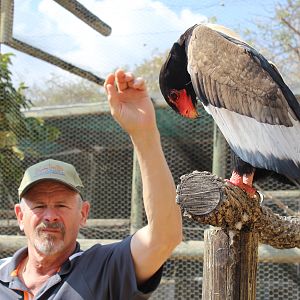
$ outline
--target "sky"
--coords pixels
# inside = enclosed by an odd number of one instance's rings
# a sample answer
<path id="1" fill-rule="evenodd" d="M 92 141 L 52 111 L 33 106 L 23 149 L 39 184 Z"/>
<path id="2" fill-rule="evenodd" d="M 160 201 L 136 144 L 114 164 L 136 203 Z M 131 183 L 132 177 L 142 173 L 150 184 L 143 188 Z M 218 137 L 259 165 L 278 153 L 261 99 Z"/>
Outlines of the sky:
<path id="1" fill-rule="evenodd" d="M 285 0 L 215 0 L 187 0 L 183 1 L 169 0 L 154 1 L 150 0 L 80 0 L 78 1 L 112 28 L 112 34 L 106 37 L 97 32 L 75 17 L 53 0 L 15 0 L 15 7 L 13 29 L 13 36 L 18 39 L 57 56 L 99 76 L 104 77 L 118 67 L 126 66 L 131 69 L 153 56 L 169 49 L 172 45 L 185 30 L 196 23 L 208 22 L 210 18 L 215 17 L 218 23 L 236 30 L 241 33 L 247 29 L 255 29 L 254 25 L 256 21 L 270 16 L 276 3 Z M 68 73 L 28 55 L 15 51 L 9 47 L 1 46 L 1 53 L 12 52 L 16 54 L 13 60 L 13 75 L 15 81 L 23 81 L 29 86 L 33 84 L 42 84 L 53 74 L 73 78 Z"/>

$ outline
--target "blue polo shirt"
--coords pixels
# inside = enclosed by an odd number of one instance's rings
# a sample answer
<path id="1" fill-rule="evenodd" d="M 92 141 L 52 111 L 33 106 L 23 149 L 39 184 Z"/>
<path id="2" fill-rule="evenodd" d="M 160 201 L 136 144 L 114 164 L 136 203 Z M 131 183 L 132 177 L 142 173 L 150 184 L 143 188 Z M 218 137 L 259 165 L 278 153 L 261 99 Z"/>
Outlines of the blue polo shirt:
<path id="1" fill-rule="evenodd" d="M 59 271 L 47 280 L 34 299 L 38 300 L 137 300 L 148 299 L 159 284 L 162 276 L 162 267 L 144 284 L 138 288 L 130 248 L 131 235 L 120 242 L 104 245 L 98 244 L 85 251 L 80 250 L 80 245 L 77 243 L 74 253 L 64 262 Z M 0 299 L 3 300 L 31 299 L 26 287 L 17 275 L 17 270 L 20 263 L 27 255 L 27 247 L 18 250 L 11 258 L 6 258 L 0 266 Z"/>

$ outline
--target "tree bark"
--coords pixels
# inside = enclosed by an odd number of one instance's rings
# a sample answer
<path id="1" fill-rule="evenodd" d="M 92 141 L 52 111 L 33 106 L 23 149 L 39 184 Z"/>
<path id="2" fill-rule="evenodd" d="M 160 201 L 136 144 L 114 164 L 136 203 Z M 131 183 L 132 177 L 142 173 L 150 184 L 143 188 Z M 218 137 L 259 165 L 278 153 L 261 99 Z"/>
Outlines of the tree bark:
<path id="1" fill-rule="evenodd" d="M 202 224 L 208 224 L 230 230 L 238 230 L 258 232 L 260 242 L 270 245 L 276 248 L 292 248 L 296 247 L 300 248 L 300 219 L 295 217 L 286 217 L 277 215 L 269 208 L 261 206 L 258 194 L 254 198 L 250 198 L 247 194 L 239 188 L 224 181 L 208 172 L 202 172 L 194 171 L 193 173 L 181 176 L 181 182 L 177 188 L 177 202 L 180 206 L 184 215 Z"/>
<path id="2" fill-rule="evenodd" d="M 203 278 L 202 299 L 211 300 L 256 300 L 256 275 L 257 267 L 258 245 L 258 233 L 238 231 L 228 231 L 218 228 L 213 228 L 205 231 L 204 239 L 205 243 L 204 253 Z"/>

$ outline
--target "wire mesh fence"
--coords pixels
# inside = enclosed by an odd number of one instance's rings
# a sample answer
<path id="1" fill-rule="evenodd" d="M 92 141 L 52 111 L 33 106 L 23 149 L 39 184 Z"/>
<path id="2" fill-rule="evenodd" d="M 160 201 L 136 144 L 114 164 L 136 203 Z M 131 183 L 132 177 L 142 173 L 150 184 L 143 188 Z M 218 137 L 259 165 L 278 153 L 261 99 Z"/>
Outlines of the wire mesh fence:
<path id="1" fill-rule="evenodd" d="M 81 106 L 72 105 L 32 110 L 26 113 L 27 119 L 17 126 L 20 119 L 16 114 L 22 107 L 19 96 L 11 99 L 12 91 L 7 90 L 1 85 L 0 103 L 0 235 L 22 235 L 14 216 L 14 203 L 18 202 L 17 191 L 23 169 L 43 159 L 52 158 L 68 162 L 76 166 L 85 186 L 85 198 L 91 202 L 90 219 L 86 227 L 81 229 L 79 237 L 85 239 L 121 239 L 130 234 L 130 222 L 133 166 L 133 151 L 131 141 L 115 122 L 105 108 L 98 109 L 106 105 L 100 102 L 94 111 L 89 105 Z M 120 49 L 112 42 L 109 49 L 115 53 L 110 56 L 97 54 L 97 59 L 67 55 L 75 46 L 57 22 L 40 18 L 41 14 L 24 15 L 25 1 L 0 0 L 1 18 L 0 42 L 10 47 L 44 60 L 64 69 L 63 76 L 70 78 L 68 71 L 99 84 L 103 83 L 103 78 L 95 74 L 96 64 L 98 60 L 111 71 L 111 65 L 120 55 Z M 212 171 L 214 126 L 212 118 L 200 109 L 201 118 L 196 121 L 187 120 L 178 116 L 167 107 L 156 106 L 156 113 L 164 152 L 176 184 L 180 183 L 180 176 L 195 171 Z M 161 284 L 151 299 L 162 300 L 201 299 L 203 274 L 202 260 L 183 256 L 179 259 L 170 258 L 166 264 Z M 259 263 L 257 282 L 257 300 L 275 299 L 300 300 L 300 267 L 298 263 Z M 281 181 L 270 177 L 257 182 L 260 189 L 269 192 L 281 190 L 281 193 L 266 195 L 265 205 L 269 206 L 277 213 L 283 215 L 300 214 L 300 191 L 288 181 Z M 40 12 L 44 10 L 44 17 L 56 15 L 69 24 L 74 24 L 68 30 L 73 39 L 84 45 L 84 37 L 90 37 L 85 44 L 95 41 L 94 48 L 104 43 L 102 37 L 91 37 L 88 30 L 78 38 L 77 29 L 82 25 L 76 17 L 66 14 L 62 7 L 54 6 L 49 1 L 40 4 Z M 208 226 L 197 224 L 188 219 L 183 219 L 184 241 L 203 240 L 204 231 Z M 28 70 L 34 64 L 41 67 L 35 69 L 37 74 L 30 74 L 34 81 L 39 81 L 39 68 L 44 73 L 50 73 L 59 68 L 34 60 L 26 59 Z M 115 37 L 125 44 L 125 38 L 134 46 L 134 56 L 139 56 L 156 37 L 150 34 L 147 41 L 138 45 L 130 40 L 126 33 Z M 103 27 L 108 35 L 109 28 L 81 7 L 79 11 L 87 24 Z M 226 177 L 230 176 L 230 152 L 228 148 L 223 152 L 223 163 L 226 169 Z M 13 26 L 21 23 L 24 16 L 40 26 L 29 27 Z M 12 251 L 0 249 L 0 258 L 12 255 Z M 177 37 L 177 32 L 166 32 L 168 36 L 174 35 L 174 42 Z M 16 60 L 19 67 L 26 64 L 25 60 Z M 58 57 L 63 48 L 65 48 L 65 57 Z M 27 70 L 23 69 L 22 79 L 26 78 Z M 54 1 L 60 4 L 77 1 Z M 35 122 L 32 116 L 43 117 Z M 1 73 L 1 84 L 3 79 L 5 74 Z M 81 68 L 85 62 L 87 68 Z M 147 222 L 144 214 L 143 223 Z M 71 63 L 63 60 L 69 58 Z M 13 105 L 5 105 L 11 101 Z M 63 99 L 66 104 L 69 99 Z"/>
<path id="2" fill-rule="evenodd" d="M 23 169 L 36 162 L 50 157 L 68 162 L 75 165 L 85 185 L 85 196 L 91 203 L 90 222 L 86 228 L 81 229 L 80 238 L 91 239 L 122 239 L 130 233 L 130 221 L 133 151 L 131 143 L 128 137 L 115 122 L 108 112 L 83 114 L 70 114 L 67 108 L 60 108 L 64 110 L 64 116 L 54 116 L 45 118 L 44 126 L 51 126 L 57 128 L 61 134 L 56 140 L 45 142 L 31 141 L 31 153 L 26 153 L 22 165 Z M 213 139 L 213 122 L 210 116 L 200 109 L 202 117 L 196 121 L 192 121 L 182 118 L 166 107 L 157 107 L 156 111 L 158 124 L 165 155 L 176 183 L 180 182 L 180 176 L 196 170 L 204 170 L 211 171 L 212 167 Z M 187 258 L 171 259 L 167 261 L 162 283 L 151 299 L 201 299 L 202 275 L 202 260 L 198 260 Z M 299 299 L 300 281 L 300 269 L 298 264 L 285 264 L 261 263 L 258 268 L 257 299 Z M 1 220 L 0 234 L 13 235 L 22 235 L 16 223 L 12 223 L 13 215 L 13 203 L 7 200 L 10 198 L 17 202 L 17 195 L 18 179 L 12 180 L 8 170 L 0 170 L 2 175 L 0 201 Z M 184 241 L 197 240 L 203 240 L 203 230 L 208 227 L 193 222 L 188 219 L 184 219 Z M 270 191 L 275 190 L 296 190 L 292 184 L 282 183 L 271 178 L 264 182 L 259 182 L 260 186 Z M 300 211 L 299 196 L 279 199 L 285 206 L 296 212 Z M 279 214 L 286 214 L 284 207 L 280 207 L 270 200 L 266 199 L 266 204 Z M 27 139 L 20 139 L 20 149 L 26 149 Z M 230 156 L 225 152 L 226 165 L 230 165 Z M 13 254 L 5 252 L 0 252 L 1 258 Z"/>

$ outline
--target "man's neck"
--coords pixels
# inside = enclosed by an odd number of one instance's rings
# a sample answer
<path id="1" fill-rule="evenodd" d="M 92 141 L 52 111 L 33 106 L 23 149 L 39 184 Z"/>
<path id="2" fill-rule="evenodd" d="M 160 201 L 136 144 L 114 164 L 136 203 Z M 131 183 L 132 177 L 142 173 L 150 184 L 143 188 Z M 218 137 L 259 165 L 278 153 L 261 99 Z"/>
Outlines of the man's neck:
<path id="1" fill-rule="evenodd" d="M 75 243 L 64 249 L 63 250 L 53 254 L 44 254 L 37 250 L 34 246 L 28 245 L 28 254 L 26 268 L 42 276 L 53 272 L 53 270 L 59 269 L 64 262 L 71 256 L 74 251 L 76 247 L 76 241 Z"/>
<path id="2" fill-rule="evenodd" d="M 21 263 L 19 269 L 18 275 L 19 277 L 34 296 L 48 279 L 59 271 L 62 265 L 69 257 L 73 253 L 75 249 L 76 245 L 73 247 L 52 255 L 45 255 L 39 252 L 34 248 L 28 246 L 28 255 Z"/>

